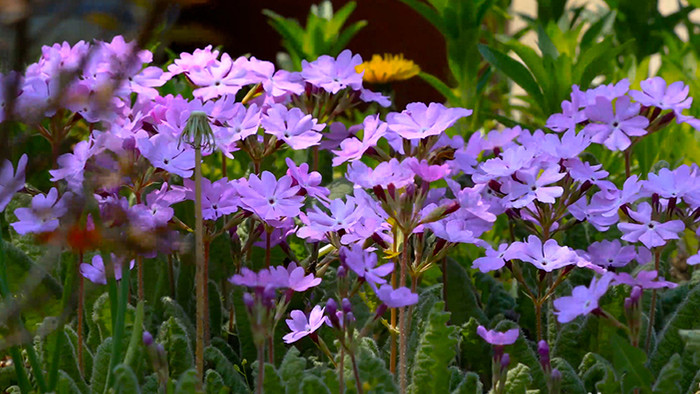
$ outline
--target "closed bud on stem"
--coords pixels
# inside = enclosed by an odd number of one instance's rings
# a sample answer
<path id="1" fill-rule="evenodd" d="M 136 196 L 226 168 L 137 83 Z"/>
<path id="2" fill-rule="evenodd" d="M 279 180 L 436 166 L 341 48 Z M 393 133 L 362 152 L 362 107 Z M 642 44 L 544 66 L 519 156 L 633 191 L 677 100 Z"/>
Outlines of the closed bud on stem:
<path id="1" fill-rule="evenodd" d="M 501 357 L 500 364 L 501 370 L 504 371 L 507 369 L 510 363 L 510 357 L 508 353 L 506 353 Z"/>
<path id="2" fill-rule="evenodd" d="M 396 188 L 394 184 L 392 183 L 391 183 L 387 185 L 387 192 L 392 199 L 396 199 Z"/>
<path id="3" fill-rule="evenodd" d="M 386 249 L 390 246 L 381 238 L 381 236 L 377 233 L 373 233 L 371 237 L 374 242 L 378 244 L 381 248 Z"/>
<path id="4" fill-rule="evenodd" d="M 332 298 L 331 298 L 327 301 L 326 305 L 326 309 L 325 310 L 331 322 L 335 325 L 334 319 L 337 323 L 337 318 L 336 314 L 337 310 L 337 305 L 336 301 Z"/>
<path id="5" fill-rule="evenodd" d="M 376 310 L 374 320 L 376 320 L 380 318 L 386 311 L 388 308 L 386 304 L 382 303 Z"/>
<path id="6" fill-rule="evenodd" d="M 252 311 L 254 304 L 254 299 L 251 293 L 244 293 L 243 296 L 243 300 L 244 304 L 250 313 Z"/>
<path id="7" fill-rule="evenodd" d="M 338 278 L 343 278 L 347 275 L 347 271 L 343 265 L 340 265 L 337 270 L 337 274 L 336 274 Z"/>
<path id="8" fill-rule="evenodd" d="M 549 370 L 550 366 L 550 350 L 548 345 L 545 340 L 539 340 L 537 351 L 539 355 L 540 359 L 540 363 L 545 371 Z"/>
<path id="9" fill-rule="evenodd" d="M 341 302 L 343 312 L 347 314 L 352 312 L 352 305 L 349 299 L 347 298 L 343 298 L 343 299 Z"/>
<path id="10" fill-rule="evenodd" d="M 501 193 L 501 184 L 496 181 L 492 179 L 488 182 L 488 186 L 493 190 L 499 193 Z"/>
<path id="11" fill-rule="evenodd" d="M 349 312 L 345 314 L 345 321 L 347 326 L 348 326 L 354 323 L 356 320 L 353 313 L 351 312 Z"/>
<path id="12" fill-rule="evenodd" d="M 581 186 L 580 189 L 580 193 L 582 194 L 589 190 L 593 184 L 592 183 L 590 180 L 586 180 Z"/>
<path id="13" fill-rule="evenodd" d="M 142 337 L 143 345 L 147 347 L 152 345 L 153 341 L 152 333 L 151 335 L 150 332 L 146 331 L 143 331 Z"/>

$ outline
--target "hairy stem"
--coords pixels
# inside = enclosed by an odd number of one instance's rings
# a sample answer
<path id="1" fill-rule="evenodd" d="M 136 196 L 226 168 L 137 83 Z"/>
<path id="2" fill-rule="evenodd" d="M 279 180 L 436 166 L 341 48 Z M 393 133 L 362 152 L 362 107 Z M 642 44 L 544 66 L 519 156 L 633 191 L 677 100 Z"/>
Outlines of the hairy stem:
<path id="1" fill-rule="evenodd" d="M 625 172 L 626 179 L 627 177 L 628 179 L 631 175 L 631 147 L 630 147 L 624 151 Z"/>
<path id="2" fill-rule="evenodd" d="M 403 307 L 399 309 L 399 321 L 400 326 L 399 339 L 399 376 L 400 392 L 405 393 L 407 388 L 407 345 L 408 339 L 407 316 L 407 307 Z M 403 250 L 401 255 L 400 274 L 399 283 L 402 287 L 405 283 L 408 260 L 408 246 L 407 237 L 404 237 Z"/>
<path id="3" fill-rule="evenodd" d="M 355 357 L 354 352 L 349 352 L 352 364 L 353 370 L 353 372 L 355 379 L 357 391 L 358 394 L 363 394 L 362 384 L 360 380 L 359 370 L 358 369 Z"/>
<path id="4" fill-rule="evenodd" d="M 78 271 L 78 308 L 77 312 L 78 316 L 77 325 L 77 349 L 78 365 L 81 375 L 84 375 L 83 350 L 83 335 L 84 301 L 84 278 Z M 76 268 L 79 268 L 83 261 L 83 253 L 80 251 L 79 258 L 79 262 Z"/>
<path id="5" fill-rule="evenodd" d="M 261 394 L 263 393 L 264 371 L 264 342 L 257 344 L 257 351 L 258 371 L 256 389 L 256 393 Z"/>
<path id="6" fill-rule="evenodd" d="M 207 306 L 205 302 L 206 288 L 204 245 L 203 234 L 204 236 L 202 205 L 202 174 L 201 163 L 202 155 L 200 146 L 195 146 L 195 167 L 194 171 L 195 181 L 195 250 L 196 272 L 196 313 L 197 317 L 196 322 L 196 347 L 195 356 L 196 370 L 200 381 L 202 381 L 204 373 L 204 360 L 205 326 L 206 310 Z M 258 362 L 264 362 L 260 357 Z"/>
<path id="7" fill-rule="evenodd" d="M 653 288 L 650 308 L 648 325 L 647 330 L 647 334 L 645 342 L 645 350 L 648 354 L 650 346 L 651 341 L 651 337 L 653 333 L 657 296 L 657 290 Z M 655 269 L 658 274 L 660 263 L 660 259 L 661 249 L 657 247 L 655 251 Z"/>

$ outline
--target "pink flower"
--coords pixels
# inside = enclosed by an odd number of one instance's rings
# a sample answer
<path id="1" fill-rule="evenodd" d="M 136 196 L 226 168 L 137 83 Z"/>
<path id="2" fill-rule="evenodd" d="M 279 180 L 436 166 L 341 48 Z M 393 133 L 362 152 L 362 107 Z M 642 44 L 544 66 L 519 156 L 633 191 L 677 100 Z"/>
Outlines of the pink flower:
<path id="1" fill-rule="evenodd" d="M 286 334 L 282 339 L 288 344 L 295 342 L 302 338 L 311 334 L 318 330 L 328 319 L 324 314 L 326 308 L 322 308 L 317 304 L 310 313 L 308 317 L 300 310 L 295 310 L 290 313 L 291 319 L 286 319 L 286 323 L 292 332 Z"/>
<path id="2" fill-rule="evenodd" d="M 500 332 L 493 330 L 488 330 L 483 326 L 479 325 L 477 329 L 477 334 L 483 338 L 487 342 L 492 345 L 501 346 L 509 345 L 514 344 L 517 339 L 519 335 L 519 328 L 511 329 L 504 332 Z"/>
<path id="3" fill-rule="evenodd" d="M 639 204 L 637 212 L 630 210 L 628 211 L 631 218 L 638 223 L 619 223 L 618 227 L 624 234 L 621 239 L 631 242 L 640 242 L 648 248 L 665 245 L 667 240 L 679 238 L 678 234 L 684 230 L 685 226 L 681 220 L 673 220 L 662 223 L 652 219 L 652 211 L 651 206 L 646 202 Z"/>

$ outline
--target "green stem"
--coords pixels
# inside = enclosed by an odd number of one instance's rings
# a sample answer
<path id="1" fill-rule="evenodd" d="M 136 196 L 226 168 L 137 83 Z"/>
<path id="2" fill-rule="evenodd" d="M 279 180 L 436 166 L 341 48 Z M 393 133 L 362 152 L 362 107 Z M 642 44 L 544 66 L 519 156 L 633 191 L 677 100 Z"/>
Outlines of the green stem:
<path id="1" fill-rule="evenodd" d="M 124 362 L 126 365 L 133 366 L 135 365 L 137 350 L 139 348 L 142 338 L 143 330 L 144 308 L 144 301 L 140 300 L 137 305 L 134 323 L 132 330 L 132 334 L 130 340 L 125 357 Z"/>
<path id="2" fill-rule="evenodd" d="M 206 307 L 206 289 L 207 283 L 205 275 L 204 236 L 202 205 L 202 176 L 201 161 L 202 159 L 201 148 L 198 144 L 195 148 L 195 166 L 194 170 L 195 184 L 195 250 L 196 272 L 196 347 L 195 357 L 197 374 L 200 382 L 203 380 L 204 372 L 204 355 Z"/>
<path id="3" fill-rule="evenodd" d="M 353 369 L 353 371 L 355 379 L 357 391 L 358 394 L 363 394 L 362 384 L 360 380 L 360 377 L 355 357 L 354 352 L 349 352 Z"/>
<path id="4" fill-rule="evenodd" d="M 653 333 L 654 322 L 655 318 L 655 314 L 657 298 L 657 290 L 653 288 L 650 308 L 648 325 L 647 330 L 647 334 L 645 342 L 645 350 L 648 355 L 651 342 L 651 337 Z M 660 259 L 661 249 L 657 247 L 655 251 L 655 270 L 659 273 Z"/>
<path id="5" fill-rule="evenodd" d="M 256 393 L 261 394 L 263 393 L 264 371 L 264 342 L 257 344 L 257 351 L 258 371 Z"/>
<path id="6" fill-rule="evenodd" d="M 112 353 L 110 356 L 110 364 L 108 372 L 107 383 L 105 386 L 105 392 L 107 392 L 114 380 L 113 370 L 121 361 L 122 339 L 124 335 L 125 323 L 125 318 L 128 301 L 128 297 L 130 280 L 130 270 L 128 266 L 122 266 L 122 277 L 120 281 L 120 286 L 117 303 L 117 311 L 116 318 L 114 321 L 113 343 Z"/>
<path id="7" fill-rule="evenodd" d="M 66 276 L 64 280 L 64 286 L 61 304 L 61 314 L 58 318 L 58 326 L 56 330 L 56 338 L 52 355 L 53 357 L 48 376 L 48 391 L 54 391 L 58 380 L 58 371 L 60 359 L 62 343 L 64 334 L 64 328 L 66 317 L 66 313 L 71 309 L 70 305 L 73 297 L 75 283 L 78 270 L 77 268 L 69 267 L 66 271 Z"/>
<path id="8" fill-rule="evenodd" d="M 407 307 L 403 307 L 399 309 L 399 323 L 400 327 L 399 338 L 399 374 L 400 392 L 405 393 L 407 392 L 407 347 L 408 338 L 407 315 Z M 407 236 L 404 235 L 403 249 L 401 256 L 399 287 L 405 286 L 407 266 L 408 264 L 408 247 Z"/>

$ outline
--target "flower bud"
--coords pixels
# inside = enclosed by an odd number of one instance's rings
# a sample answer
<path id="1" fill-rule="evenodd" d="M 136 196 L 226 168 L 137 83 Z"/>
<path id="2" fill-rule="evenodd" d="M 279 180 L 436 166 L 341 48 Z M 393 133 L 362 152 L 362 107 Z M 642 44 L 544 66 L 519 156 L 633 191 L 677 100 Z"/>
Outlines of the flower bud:
<path id="1" fill-rule="evenodd" d="M 488 183 L 488 186 L 495 191 L 499 193 L 501 193 L 501 184 L 494 180 L 490 180 Z"/>
<path id="2" fill-rule="evenodd" d="M 405 188 L 405 194 L 407 199 L 412 200 L 415 194 L 416 190 L 416 189 L 415 185 L 412 183 L 410 184 L 408 184 Z"/>
<path id="3" fill-rule="evenodd" d="M 395 199 L 396 197 L 396 188 L 394 184 L 393 183 L 389 183 L 391 184 L 387 185 L 387 191 L 389 195 L 392 199 Z"/>
<path id="4" fill-rule="evenodd" d="M 545 340 L 540 340 L 538 343 L 537 351 L 539 355 L 540 359 L 540 364 L 542 365 L 543 369 L 548 370 L 550 366 L 550 350 L 548 344 Z"/>
<path id="5" fill-rule="evenodd" d="M 148 346 L 152 345 L 153 341 L 153 338 L 149 331 L 143 331 L 142 338 L 143 344 L 148 347 Z"/>
<path id="6" fill-rule="evenodd" d="M 382 303 L 377 309 L 375 313 L 375 320 L 379 318 L 385 313 L 388 308 L 386 304 Z"/>
<path id="7" fill-rule="evenodd" d="M 506 370 L 510 363 L 510 357 L 508 353 L 504 353 L 500 361 L 500 365 L 502 370 Z"/>
<path id="8" fill-rule="evenodd" d="M 376 233 L 373 233 L 371 237 L 374 242 L 378 244 L 381 248 L 386 249 L 390 246 L 383 240 L 379 234 L 375 232 Z"/>
<path id="9" fill-rule="evenodd" d="M 337 270 L 337 274 L 336 274 L 338 278 L 343 278 L 347 275 L 347 271 L 343 265 L 340 265 Z"/>
<path id="10" fill-rule="evenodd" d="M 642 287 L 638 286 L 634 286 L 632 289 L 630 296 L 630 300 L 631 298 L 633 302 L 637 302 L 641 297 L 643 291 Z"/>
<path id="11" fill-rule="evenodd" d="M 373 190 L 377 198 L 381 201 L 386 202 L 387 198 L 383 188 L 379 185 L 377 185 L 373 187 Z"/>
<path id="12" fill-rule="evenodd" d="M 341 301 L 343 312 L 347 314 L 352 312 L 352 305 L 349 299 L 347 298 L 343 298 L 342 303 Z"/>
<path id="13" fill-rule="evenodd" d="M 350 312 L 345 315 L 345 320 L 347 325 L 349 325 L 355 322 L 356 320 L 353 313 L 351 312 Z"/>
<path id="14" fill-rule="evenodd" d="M 273 308 L 274 306 L 274 302 L 276 298 L 276 290 L 273 286 L 268 286 L 264 289 L 263 294 L 263 305 L 269 308 Z"/>
<path id="15" fill-rule="evenodd" d="M 628 297 L 624 299 L 624 308 L 628 310 L 632 308 L 634 305 L 635 304 L 633 300 L 629 297 Z"/>

